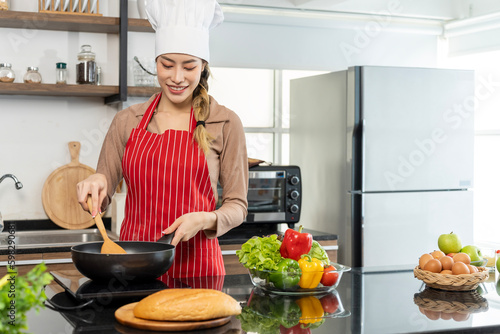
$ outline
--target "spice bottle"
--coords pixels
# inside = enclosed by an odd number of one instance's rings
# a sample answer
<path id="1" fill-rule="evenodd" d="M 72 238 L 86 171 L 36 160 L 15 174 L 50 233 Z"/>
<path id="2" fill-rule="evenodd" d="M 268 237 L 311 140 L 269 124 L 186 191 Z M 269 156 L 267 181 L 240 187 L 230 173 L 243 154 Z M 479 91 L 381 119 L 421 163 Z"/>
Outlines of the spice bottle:
<path id="1" fill-rule="evenodd" d="M 76 82 L 79 84 L 96 84 L 96 71 L 95 54 L 91 50 L 91 45 L 81 45 L 81 51 L 78 55 L 78 62 L 76 66 Z"/>
<path id="2" fill-rule="evenodd" d="M 14 82 L 15 78 L 15 74 L 11 67 L 11 64 L 7 63 L 0 63 L 0 82 L 8 82 L 6 83 Z"/>
<path id="3" fill-rule="evenodd" d="M 67 74 L 66 63 L 58 62 L 60 63 L 56 63 L 56 84 L 66 84 L 67 82 Z"/>
<path id="4" fill-rule="evenodd" d="M 28 67 L 27 70 L 26 74 L 24 76 L 24 82 L 27 83 L 41 83 L 42 79 L 41 75 L 38 71 L 38 67 Z"/>

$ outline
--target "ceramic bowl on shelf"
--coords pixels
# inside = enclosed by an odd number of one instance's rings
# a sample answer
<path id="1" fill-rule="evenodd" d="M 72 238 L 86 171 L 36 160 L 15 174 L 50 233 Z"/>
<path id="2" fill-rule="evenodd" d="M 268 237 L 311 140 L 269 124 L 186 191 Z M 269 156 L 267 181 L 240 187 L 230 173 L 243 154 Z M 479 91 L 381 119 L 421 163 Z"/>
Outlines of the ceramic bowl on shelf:
<path id="1" fill-rule="evenodd" d="M 265 291 L 276 294 L 287 295 L 297 295 L 318 294 L 327 293 L 335 289 L 340 282 L 343 272 L 350 271 L 352 268 L 336 263 L 331 264 L 337 269 L 328 272 L 336 276 L 333 285 L 326 286 L 320 283 L 315 288 L 302 288 L 299 284 L 300 280 L 291 278 L 291 275 L 277 271 L 249 269 L 249 274 L 253 285 Z M 321 275 L 324 273 L 322 272 L 309 272 L 305 275 Z M 303 279 L 304 273 L 298 275 L 299 278 Z"/>

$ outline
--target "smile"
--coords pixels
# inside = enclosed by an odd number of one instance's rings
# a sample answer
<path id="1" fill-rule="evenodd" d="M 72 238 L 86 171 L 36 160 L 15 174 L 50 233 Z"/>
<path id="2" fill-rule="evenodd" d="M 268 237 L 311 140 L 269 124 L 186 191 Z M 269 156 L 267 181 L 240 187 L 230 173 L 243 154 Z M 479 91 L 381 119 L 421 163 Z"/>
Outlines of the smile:
<path id="1" fill-rule="evenodd" d="M 189 86 L 169 86 L 171 85 L 168 86 L 170 90 L 176 91 L 179 92 L 184 90 Z"/>

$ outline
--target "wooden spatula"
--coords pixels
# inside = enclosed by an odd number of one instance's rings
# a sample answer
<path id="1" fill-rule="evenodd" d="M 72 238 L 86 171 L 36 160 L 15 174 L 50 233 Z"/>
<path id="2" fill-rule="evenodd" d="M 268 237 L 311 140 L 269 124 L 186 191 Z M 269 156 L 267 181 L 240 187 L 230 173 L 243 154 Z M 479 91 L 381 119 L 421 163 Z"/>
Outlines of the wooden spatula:
<path id="1" fill-rule="evenodd" d="M 126 251 L 120 246 L 111 240 L 108 236 L 104 226 L 103 222 L 99 213 L 94 217 L 94 219 L 96 224 L 104 240 L 103 244 L 101 248 L 101 253 L 108 254 L 126 254 Z M 88 196 L 87 202 L 89 209 L 90 213 L 92 213 L 92 201 L 91 196 Z"/>

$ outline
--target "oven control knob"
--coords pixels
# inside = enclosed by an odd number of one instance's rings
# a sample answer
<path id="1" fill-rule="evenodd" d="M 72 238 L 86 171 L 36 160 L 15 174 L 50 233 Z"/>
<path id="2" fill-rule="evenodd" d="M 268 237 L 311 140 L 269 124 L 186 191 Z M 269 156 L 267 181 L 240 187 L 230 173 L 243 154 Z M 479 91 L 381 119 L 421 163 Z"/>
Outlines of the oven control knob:
<path id="1" fill-rule="evenodd" d="M 299 206 L 296 204 L 294 204 L 289 207 L 289 211 L 293 214 L 297 213 L 299 210 Z"/>
<path id="2" fill-rule="evenodd" d="M 290 184 L 295 185 L 297 185 L 298 184 L 300 180 L 298 176 L 294 175 L 292 175 L 289 180 Z"/>
<path id="3" fill-rule="evenodd" d="M 297 200 L 299 196 L 299 192 L 297 190 L 293 190 L 289 193 L 289 197 L 293 200 Z"/>

